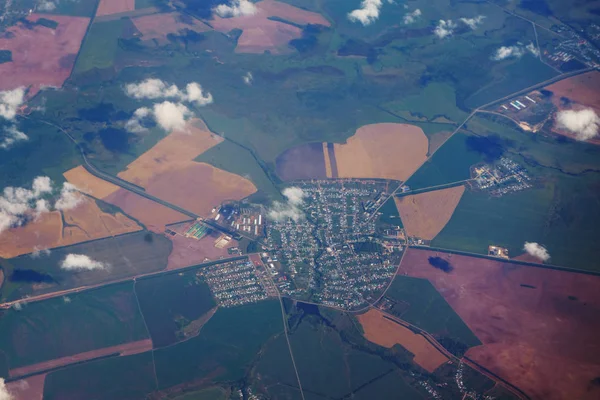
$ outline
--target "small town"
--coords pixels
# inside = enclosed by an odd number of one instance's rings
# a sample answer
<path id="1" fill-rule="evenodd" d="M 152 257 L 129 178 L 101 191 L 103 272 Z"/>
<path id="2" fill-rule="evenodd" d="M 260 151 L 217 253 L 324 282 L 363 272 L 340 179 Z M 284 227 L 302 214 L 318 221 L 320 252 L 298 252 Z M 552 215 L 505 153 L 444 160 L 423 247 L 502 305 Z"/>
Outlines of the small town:
<path id="1" fill-rule="evenodd" d="M 477 189 L 482 190 L 487 190 L 492 196 L 499 197 L 511 193 L 528 189 L 532 187 L 531 179 L 525 168 L 513 161 L 505 157 L 501 157 L 497 163 L 493 165 L 487 164 L 473 166 L 471 173 Z"/>
<path id="2" fill-rule="evenodd" d="M 299 181 L 295 186 L 304 192 L 304 201 L 302 206 L 303 218 L 296 220 L 290 218 L 268 221 L 266 244 L 273 251 L 261 254 L 263 261 L 268 267 L 275 282 L 282 294 L 345 309 L 354 309 L 373 301 L 389 282 L 394 273 L 404 244 L 396 237 L 385 236 L 378 231 L 378 210 L 397 186 L 395 182 L 367 180 Z"/>

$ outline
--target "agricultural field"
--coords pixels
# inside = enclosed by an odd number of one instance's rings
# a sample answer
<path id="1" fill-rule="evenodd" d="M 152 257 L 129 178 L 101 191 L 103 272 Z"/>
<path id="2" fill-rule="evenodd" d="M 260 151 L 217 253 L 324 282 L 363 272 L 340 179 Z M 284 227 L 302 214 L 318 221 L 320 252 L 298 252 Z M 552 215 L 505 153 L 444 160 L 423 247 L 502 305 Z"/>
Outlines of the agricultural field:
<path id="1" fill-rule="evenodd" d="M 43 249 L 49 249 L 112 236 L 112 237 L 141 230 L 141 227 L 121 213 L 112 214 L 102 211 L 94 200 L 88 197 L 82 196 L 82 203 L 73 209 L 62 211 L 54 211 L 45 214 L 23 226 L 13 228 L 0 234 L 0 256 L 7 259 Z"/>
<path id="2" fill-rule="evenodd" d="M 3 77 L 0 90 L 14 89 L 22 86 L 29 87 L 29 94 L 30 98 L 45 86 L 61 87 L 70 74 L 89 23 L 89 18 L 62 16 L 49 16 L 41 14 L 30 14 L 27 18 L 16 25 L 7 29 L 7 34 L 0 36 L 0 48 L 12 51 L 12 61 L 0 64 L 0 73 Z M 54 29 L 37 23 L 41 18 L 58 23 Z"/>
<path id="3" fill-rule="evenodd" d="M 152 232 L 161 233 L 165 231 L 165 226 L 179 222 L 189 220 L 188 216 L 180 213 L 136 194 L 132 192 L 96 177 L 90 173 L 82 166 L 78 166 L 64 173 L 64 177 L 71 183 L 78 187 L 78 189 L 87 194 L 119 208 L 127 215 L 133 218 L 141 225 Z"/>
<path id="4" fill-rule="evenodd" d="M 33 258 L 28 255 L 13 258 L 3 263 L 3 269 L 7 278 L 2 290 L 2 298 L 6 300 L 18 300 L 26 296 L 37 295 L 84 286 L 91 286 L 126 278 L 146 273 L 159 271 L 166 268 L 168 256 L 171 250 L 171 243 L 166 237 L 146 231 L 142 231 L 113 238 L 100 239 L 70 246 L 54 249 L 49 254 L 41 253 L 39 258 Z M 84 255 L 90 258 L 91 262 L 95 262 L 93 270 L 71 270 L 63 268 L 63 263 L 68 254 Z"/>
<path id="5" fill-rule="evenodd" d="M 394 304 L 389 312 L 404 320 L 426 331 L 435 337 L 447 350 L 456 355 L 461 355 L 469 348 L 480 345 L 480 341 L 432 284 L 424 279 L 417 279 L 410 276 L 406 276 L 401 272 L 394 280 L 390 288 L 386 293 L 386 298 L 390 299 Z"/>
<path id="6" fill-rule="evenodd" d="M 585 399 L 596 398 L 598 391 L 591 382 L 600 372 L 595 335 L 598 329 L 598 320 L 592 316 L 600 304 L 597 288 L 600 281 L 598 276 L 527 266 L 522 266 L 505 262 L 424 250 L 409 249 L 398 271 L 404 279 L 427 279 L 473 331 L 483 345 L 469 348 L 465 355 L 512 383 L 534 398 L 558 399 L 570 396 Z M 447 261 L 451 267 L 444 270 L 433 267 L 431 261 L 434 256 Z"/>
<path id="7" fill-rule="evenodd" d="M 156 389 L 156 379 L 154 375 L 152 354 L 149 352 L 134 355 L 109 358 L 72 366 L 49 373 L 46 377 L 44 388 L 44 399 L 67 400 L 75 400 L 84 398 L 111 399 L 119 400 L 144 398 L 148 394 Z"/>
<path id="8" fill-rule="evenodd" d="M 426 370 L 430 373 L 448 361 L 447 357 L 427 341 L 423 336 L 416 334 L 409 329 L 391 320 L 385 318 L 384 314 L 377 310 L 372 309 L 367 312 L 357 317 L 364 331 L 364 335 L 367 340 L 385 347 L 390 348 L 397 344 L 402 346 L 415 355 L 414 362 Z"/>
<path id="9" fill-rule="evenodd" d="M 155 348 L 164 347 L 195 336 L 200 332 L 202 327 L 211 317 L 215 310 L 216 305 L 208 285 L 198 278 L 196 269 L 178 274 L 172 274 L 160 277 L 140 280 L 136 281 L 135 288 L 143 315 L 149 330 Z"/>
<path id="10" fill-rule="evenodd" d="M 279 301 L 262 301 L 264 302 L 233 308 L 223 308 L 218 310 L 201 330 L 199 335 L 188 340 L 154 352 L 156 371 L 160 388 L 162 389 L 193 380 L 202 380 L 208 387 L 212 381 L 214 383 L 239 380 L 245 377 L 246 370 L 264 344 L 270 337 L 283 331 Z"/>
<path id="11" fill-rule="evenodd" d="M 4 311 L 0 321 L 1 349 L 8 362 L 9 367 L 13 369 L 50 360 L 147 338 L 147 333 L 134 296 L 132 283 L 125 283 L 85 292 L 22 305 L 21 310 L 11 309 Z M 57 341 L 58 336 L 61 340 Z"/>
<path id="12" fill-rule="evenodd" d="M 409 236 L 415 236 L 422 239 L 431 240 L 437 236 L 451 218 L 465 190 L 465 186 L 457 186 L 455 187 L 395 198 L 397 208 L 406 231 Z"/>

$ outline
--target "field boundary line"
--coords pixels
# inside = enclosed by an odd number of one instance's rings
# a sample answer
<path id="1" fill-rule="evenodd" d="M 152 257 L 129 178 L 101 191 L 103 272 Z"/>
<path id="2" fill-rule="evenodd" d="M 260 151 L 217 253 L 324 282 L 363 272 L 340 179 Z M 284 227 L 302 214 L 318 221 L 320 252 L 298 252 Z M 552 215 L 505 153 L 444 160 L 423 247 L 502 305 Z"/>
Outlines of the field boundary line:
<path id="1" fill-rule="evenodd" d="M 134 277 L 133 284 L 133 293 L 135 297 L 139 312 L 142 318 L 148 337 L 152 344 L 152 348 L 150 351 L 152 358 L 153 371 L 154 375 L 155 385 L 156 390 L 160 389 L 159 388 L 158 378 L 157 376 L 155 359 L 154 354 L 154 344 L 142 309 L 136 289 L 137 280 Z"/>

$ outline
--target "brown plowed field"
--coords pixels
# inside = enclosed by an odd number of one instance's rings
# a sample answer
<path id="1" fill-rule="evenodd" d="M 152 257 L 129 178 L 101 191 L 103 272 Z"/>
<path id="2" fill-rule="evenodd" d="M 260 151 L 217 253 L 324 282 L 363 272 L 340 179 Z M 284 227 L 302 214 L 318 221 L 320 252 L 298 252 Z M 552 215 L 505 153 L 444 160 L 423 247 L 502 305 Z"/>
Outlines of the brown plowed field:
<path id="1" fill-rule="evenodd" d="M 552 101 L 558 109 L 571 109 L 578 110 L 589 107 L 593 108 L 600 115 L 600 72 L 595 71 L 590 72 L 562 80 L 544 88 L 554 93 Z M 552 130 L 556 133 L 565 136 L 575 139 L 576 135 L 568 130 L 554 126 Z M 561 104 L 561 98 L 569 98 L 573 104 L 566 107 Z M 600 138 L 597 137 L 586 140 L 590 143 L 600 145 Z"/>
<path id="2" fill-rule="evenodd" d="M 223 138 L 210 132 L 201 120 L 196 120 L 195 123 L 188 123 L 184 131 L 174 131 L 161 140 L 159 142 L 128 165 L 126 169 L 118 174 L 120 178 L 128 181 L 145 188 L 153 177 L 163 173 L 181 168 L 181 162 L 191 161 L 195 158 L 211 148 L 222 142 Z"/>
<path id="3" fill-rule="evenodd" d="M 338 175 L 341 178 L 375 178 L 405 180 L 421 166 L 427 160 L 428 140 L 421 128 L 413 125 L 389 123 L 382 123 L 364 126 L 358 129 L 354 135 L 348 139 L 345 144 L 334 144 Z"/>
<path id="4" fill-rule="evenodd" d="M 278 156 L 275 163 L 277 175 L 284 181 L 289 181 L 303 179 L 323 179 L 327 177 L 331 177 L 331 167 L 328 153 L 327 152 L 327 143 L 316 142 L 318 143 L 310 143 L 294 147 L 287 150 Z"/>
<path id="5" fill-rule="evenodd" d="M 150 40 L 155 39 L 161 42 L 168 42 L 167 35 L 171 33 L 178 33 L 185 29 L 197 32 L 199 33 L 210 30 L 210 27 L 199 21 L 191 18 L 184 23 L 182 15 L 178 13 L 164 13 L 137 17 L 132 19 L 135 26 L 142 34 L 142 40 Z"/>
<path id="6" fill-rule="evenodd" d="M 162 233 L 166 225 L 171 224 L 189 219 L 187 216 L 108 182 L 96 177 L 88 172 L 84 167 L 80 166 L 66 172 L 63 174 L 67 180 L 75 185 L 83 192 L 120 208 L 125 214 L 129 215 L 146 226 L 150 230 L 157 233 Z"/>
<path id="7" fill-rule="evenodd" d="M 40 374 L 23 379 L 11 382 L 6 384 L 8 391 L 12 396 L 7 400 L 43 400 L 43 394 L 46 374 Z"/>
<path id="8" fill-rule="evenodd" d="M 544 88 L 554 93 L 552 100 L 557 107 L 561 108 L 560 98 L 565 97 L 576 103 L 594 108 L 600 114 L 600 96 L 597 94 L 600 93 L 600 71 L 594 71 L 579 75 L 559 81 Z"/>
<path id="9" fill-rule="evenodd" d="M 414 236 L 428 240 L 432 240 L 443 229 L 450 219 L 460 200 L 465 190 L 464 185 L 450 188 L 413 195 L 400 197 L 395 199 L 398 210 L 407 233 L 410 236 Z"/>
<path id="10" fill-rule="evenodd" d="M 151 338 L 137 341 L 90 351 L 77 354 L 27 366 L 13 369 L 11 369 L 9 373 L 11 377 L 17 377 L 37 372 L 64 366 L 75 363 L 109 355 L 114 353 L 118 353 L 122 356 L 136 354 L 151 350 L 152 348 L 152 343 Z"/>
<path id="11" fill-rule="evenodd" d="M 368 312 L 357 317 L 364 331 L 365 338 L 370 341 L 384 347 L 391 348 L 397 343 L 415 355 L 413 361 L 426 370 L 432 372 L 444 363 L 448 361 L 448 358 L 432 345 L 422 336 L 414 333 L 409 329 L 399 324 L 385 318 L 383 314 L 378 310 L 371 308 Z"/>
<path id="12" fill-rule="evenodd" d="M 89 18 L 40 14 L 32 14 L 27 17 L 28 21 L 34 22 L 41 18 L 51 19 L 59 24 L 55 30 L 37 24 L 29 30 L 20 23 L 6 30 L 13 35 L 0 34 L 0 49 L 11 50 L 13 61 L 0 64 L 0 90 L 13 89 L 22 86 L 32 86 L 29 96 L 33 95 L 43 86 L 50 86 L 61 87 L 70 74 L 77 54 L 89 23 Z"/>
<path id="13" fill-rule="evenodd" d="M 452 132 L 446 131 L 444 132 L 439 132 L 432 135 L 429 139 L 428 155 L 430 156 L 431 155 L 441 147 L 443 143 L 447 140 L 452 136 Z"/>
<path id="14" fill-rule="evenodd" d="M 23 226 L 10 229 L 0 234 L 0 257 L 9 258 L 33 252 L 35 248 L 42 249 L 48 249 L 75 244 L 85 241 L 119 235 L 143 229 L 137 223 L 120 213 L 113 215 L 101 211 L 95 201 L 88 197 L 84 197 L 84 201 L 75 208 L 63 212 L 57 211 L 42 214 L 39 218 L 32 221 Z M 66 224 L 63 226 L 63 217 Z"/>
<path id="15" fill-rule="evenodd" d="M 97 17 L 102 16 L 120 13 L 127 12 L 135 10 L 135 0 L 100 0 L 97 10 L 96 15 Z"/>
<path id="16" fill-rule="evenodd" d="M 463 256 L 425 250 L 409 249 L 403 259 L 398 272 L 409 276 L 428 279 L 484 344 L 470 349 L 466 355 L 522 390 L 535 399 L 553 400 L 564 399 L 597 399 L 600 394 L 600 387 L 591 381 L 600 375 L 600 342 L 597 337 L 600 330 L 600 277 L 556 270 L 518 265 L 507 262 Z M 427 260 L 432 256 L 444 257 L 454 268 L 449 274 L 431 266 Z"/>
<path id="17" fill-rule="evenodd" d="M 295 26 L 285 23 L 268 19 L 270 17 L 278 17 L 291 22 L 302 25 L 309 24 L 318 24 L 326 26 L 331 25 L 324 17 L 316 13 L 300 9 L 285 3 L 272 0 L 264 0 L 254 4 L 258 7 L 255 15 L 237 17 L 233 18 L 224 18 L 214 15 L 210 23 L 217 31 L 228 32 L 234 29 L 242 29 L 242 34 L 238 40 L 236 51 L 244 53 L 262 53 L 267 50 L 275 54 L 291 51 L 287 45 L 289 41 L 301 37 L 303 31 Z"/>
<path id="18" fill-rule="evenodd" d="M 182 268 L 202 263 L 208 260 L 216 260 L 222 257 L 228 257 L 227 249 L 231 247 L 237 246 L 237 242 L 233 240 L 224 248 L 219 248 L 215 247 L 215 242 L 221 234 L 215 233 L 206 236 L 199 240 L 185 237 L 181 233 L 185 232 L 186 228 L 190 226 L 190 222 L 176 226 L 169 226 L 169 229 L 179 233 L 176 236 L 166 235 L 173 242 L 173 248 L 168 258 L 167 270 Z"/>
<path id="19" fill-rule="evenodd" d="M 227 200 L 240 200 L 256 192 L 256 187 L 248 180 L 240 176 L 214 167 L 208 164 L 189 161 L 180 163 L 178 168 L 156 175 L 148 184 L 145 190 L 152 195 L 202 216 L 210 215 L 212 209 Z"/>

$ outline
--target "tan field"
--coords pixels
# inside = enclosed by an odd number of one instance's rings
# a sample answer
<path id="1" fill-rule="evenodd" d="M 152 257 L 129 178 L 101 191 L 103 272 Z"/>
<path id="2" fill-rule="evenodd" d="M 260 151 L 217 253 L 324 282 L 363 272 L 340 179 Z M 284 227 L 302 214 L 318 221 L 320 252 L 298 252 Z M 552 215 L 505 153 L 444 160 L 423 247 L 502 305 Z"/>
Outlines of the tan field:
<path id="1" fill-rule="evenodd" d="M 157 197 L 202 216 L 209 216 L 212 209 L 227 200 L 240 200 L 256 192 L 256 188 L 252 182 L 240 176 L 214 167 L 208 164 L 190 161 L 178 163 L 178 168 L 167 171 L 153 177 L 146 187 L 147 192 Z"/>
<path id="2" fill-rule="evenodd" d="M 30 86 L 29 97 L 33 96 L 43 86 L 61 87 L 69 76 L 89 22 L 89 18 L 40 14 L 31 14 L 27 17 L 28 21 L 34 22 L 41 18 L 49 19 L 58 23 L 57 29 L 53 29 L 38 25 L 28 28 L 21 24 L 6 28 L 12 35 L 0 35 L 0 49 L 12 50 L 12 62 L 0 63 L 0 90 L 8 90 L 23 86 Z"/>
<path id="3" fill-rule="evenodd" d="M 180 169 L 185 162 L 192 160 L 214 146 L 222 142 L 223 138 L 210 132 L 200 119 L 193 122 L 188 123 L 184 131 L 174 131 L 158 142 L 158 143 L 127 166 L 127 169 L 119 173 L 118 176 L 123 179 L 145 188 L 149 183 L 153 177 L 174 170 Z"/>
<path id="4" fill-rule="evenodd" d="M 325 141 L 322 145 L 323 145 L 323 151 L 325 166 L 326 177 L 328 178 L 332 178 L 333 176 L 331 162 L 330 156 L 328 150 L 328 145 Z"/>
<path id="5" fill-rule="evenodd" d="M 185 22 L 182 21 L 182 15 L 178 13 L 161 13 L 133 18 L 132 20 L 137 29 L 142 33 L 142 40 L 150 40 L 154 39 L 160 42 L 168 42 L 167 35 L 171 33 L 177 33 L 184 29 L 200 32 L 209 31 L 210 27 L 203 23 L 195 19 L 191 18 Z"/>
<path id="6" fill-rule="evenodd" d="M 100 0 L 97 10 L 96 15 L 97 17 L 114 14 L 132 11 L 136 10 L 135 9 L 135 0 Z"/>
<path id="7" fill-rule="evenodd" d="M 98 199 L 103 199 L 114 193 L 120 189 L 118 186 L 96 177 L 90 173 L 82 166 L 78 166 L 62 174 L 67 180 L 69 182 L 76 186 L 80 191 Z"/>
<path id="8" fill-rule="evenodd" d="M 8 399 L 10 400 L 43 400 L 43 394 L 46 374 L 39 374 L 41 375 L 36 375 L 8 383 L 6 385 L 8 392 L 13 396 Z"/>
<path id="9" fill-rule="evenodd" d="M 197 157 L 212 147 L 220 143 L 223 139 L 209 131 L 202 121 L 194 120 L 187 124 L 185 130 L 180 132 L 175 131 L 160 141 L 154 146 L 131 163 L 126 170 L 119 173 L 119 177 L 142 187 L 150 194 L 202 216 L 208 216 L 212 209 L 226 200 L 239 200 L 257 191 L 251 181 L 234 174 L 214 167 L 208 164 L 192 161 Z"/>
<path id="10" fill-rule="evenodd" d="M 101 211 L 95 201 L 85 196 L 84 201 L 75 208 L 64 212 L 56 211 L 42 214 L 39 218 L 31 221 L 23 226 L 10 229 L 0 234 L 0 257 L 10 258 L 30 253 L 38 249 L 49 249 L 57 247 L 70 245 L 90 240 L 103 238 L 137 231 L 142 229 L 137 223 L 120 213 L 113 215 Z M 63 226 L 63 217 L 65 222 Z"/>
<path id="11" fill-rule="evenodd" d="M 455 187 L 396 198 L 395 199 L 398 210 L 406 231 L 409 236 L 415 236 L 427 240 L 432 240 L 445 226 L 449 221 L 461 198 L 465 189 L 464 185 Z"/>
<path id="12" fill-rule="evenodd" d="M 269 0 L 264 0 L 256 3 L 257 12 L 253 15 L 230 18 L 224 18 L 214 15 L 210 23 L 215 29 L 226 33 L 234 29 L 242 29 L 242 34 L 238 40 L 236 52 L 249 53 L 262 53 L 267 50 L 275 54 L 292 51 L 287 45 L 290 40 L 300 38 L 303 30 L 295 26 L 281 22 L 268 19 L 270 17 L 278 17 L 291 22 L 302 25 L 309 24 L 318 24 L 326 26 L 330 25 L 329 21 L 319 14 L 304 10 L 279 1 Z"/>
<path id="13" fill-rule="evenodd" d="M 345 144 L 334 144 L 338 174 L 338 178 L 371 178 L 394 179 L 404 181 L 411 175 L 426 161 L 428 149 L 428 140 L 421 128 L 413 125 L 389 123 L 383 123 L 363 126 L 356 131 L 355 135 L 349 138 Z"/>
<path id="14" fill-rule="evenodd" d="M 56 368 L 100 357 L 109 355 L 114 353 L 118 353 L 123 356 L 136 354 L 151 350 L 153 346 L 151 339 L 145 339 L 137 341 L 99 349 L 60 358 L 10 370 L 9 373 L 11 377 L 18 377 L 49 369 Z"/>
<path id="15" fill-rule="evenodd" d="M 187 216 L 164 206 L 140 196 L 134 193 L 98 178 L 91 174 L 83 167 L 79 166 L 66 172 L 63 174 L 68 181 L 78 187 L 81 191 L 118 207 L 125 213 L 129 215 L 145 225 L 147 229 L 157 233 L 162 233 L 166 225 L 171 224 L 189 219 Z"/>
<path id="16" fill-rule="evenodd" d="M 448 361 L 447 357 L 427 341 L 423 336 L 414 333 L 409 329 L 393 321 L 386 319 L 383 313 L 375 309 L 370 309 L 368 312 L 357 317 L 364 331 L 365 338 L 370 341 L 384 347 L 391 348 L 397 343 L 415 355 L 413 361 L 426 370 L 431 373 L 440 366 Z"/>

